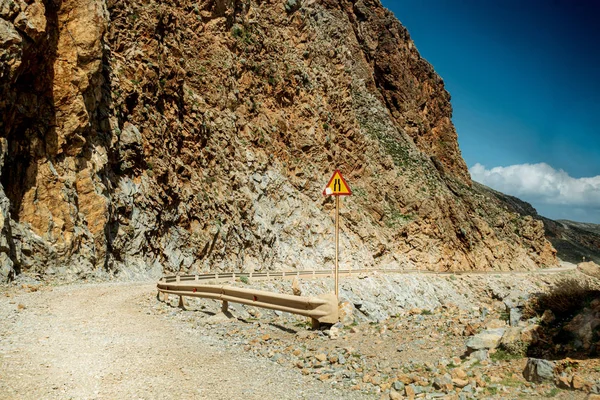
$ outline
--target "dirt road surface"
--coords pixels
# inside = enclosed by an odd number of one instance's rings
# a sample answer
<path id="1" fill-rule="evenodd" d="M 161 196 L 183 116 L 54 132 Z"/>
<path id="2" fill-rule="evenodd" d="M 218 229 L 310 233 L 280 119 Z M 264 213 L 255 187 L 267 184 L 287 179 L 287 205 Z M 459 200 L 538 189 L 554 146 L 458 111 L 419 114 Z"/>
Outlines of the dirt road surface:
<path id="1" fill-rule="evenodd" d="M 16 289 L 0 289 L 0 375 L 0 399 L 294 399 L 366 398 L 360 393 L 341 393 L 331 386 L 262 358 L 257 358 L 239 348 L 221 345 L 220 338 L 202 334 L 182 321 L 175 321 L 156 305 L 155 283 L 110 283 L 61 286 L 43 286 L 33 292 L 27 286 Z"/>

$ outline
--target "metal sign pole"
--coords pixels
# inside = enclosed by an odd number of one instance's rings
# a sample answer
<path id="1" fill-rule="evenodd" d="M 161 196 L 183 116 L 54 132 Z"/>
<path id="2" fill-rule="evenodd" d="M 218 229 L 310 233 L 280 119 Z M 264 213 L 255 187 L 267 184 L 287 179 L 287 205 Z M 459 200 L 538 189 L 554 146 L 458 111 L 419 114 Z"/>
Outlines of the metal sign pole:
<path id="1" fill-rule="evenodd" d="M 338 263 L 339 245 L 339 208 L 340 196 L 338 195 L 334 197 L 336 197 L 336 217 L 335 240 L 335 294 L 339 301 L 339 287 L 338 289 L 339 281 L 339 267 Z"/>

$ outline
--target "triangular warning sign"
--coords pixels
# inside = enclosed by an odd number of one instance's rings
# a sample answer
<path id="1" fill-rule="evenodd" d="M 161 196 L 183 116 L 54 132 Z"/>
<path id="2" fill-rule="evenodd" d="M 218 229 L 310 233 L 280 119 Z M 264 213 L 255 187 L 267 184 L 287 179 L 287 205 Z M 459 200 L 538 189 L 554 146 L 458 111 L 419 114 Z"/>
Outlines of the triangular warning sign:
<path id="1" fill-rule="evenodd" d="M 329 182 L 326 186 L 322 194 L 326 196 L 331 195 L 338 196 L 347 195 L 351 195 L 352 193 L 350 188 L 341 174 L 339 170 L 336 170 L 331 178 Z"/>

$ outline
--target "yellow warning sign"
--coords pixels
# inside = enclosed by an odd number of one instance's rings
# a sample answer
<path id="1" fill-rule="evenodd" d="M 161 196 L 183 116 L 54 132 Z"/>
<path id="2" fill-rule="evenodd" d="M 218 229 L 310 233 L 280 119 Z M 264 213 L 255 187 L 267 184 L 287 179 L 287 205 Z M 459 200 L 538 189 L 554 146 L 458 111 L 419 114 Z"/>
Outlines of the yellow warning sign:
<path id="1" fill-rule="evenodd" d="M 324 190 L 322 194 L 326 196 L 331 195 L 336 196 L 351 195 L 352 193 L 350 188 L 341 174 L 339 170 L 336 170 Z"/>

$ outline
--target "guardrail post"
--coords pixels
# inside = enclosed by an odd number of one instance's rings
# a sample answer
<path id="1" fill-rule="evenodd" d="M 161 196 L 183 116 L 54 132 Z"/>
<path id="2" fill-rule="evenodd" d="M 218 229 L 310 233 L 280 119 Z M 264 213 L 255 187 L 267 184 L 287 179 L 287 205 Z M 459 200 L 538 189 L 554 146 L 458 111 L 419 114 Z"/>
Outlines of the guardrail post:
<path id="1" fill-rule="evenodd" d="M 249 279 L 252 279 L 253 274 L 252 270 L 249 274 Z"/>
<path id="2" fill-rule="evenodd" d="M 313 318 L 311 318 L 311 328 L 314 330 L 318 330 L 320 327 L 320 323 L 317 319 Z"/>
<path id="3" fill-rule="evenodd" d="M 185 304 L 184 301 L 183 296 L 180 295 L 179 298 L 179 302 L 178 307 L 181 308 L 185 308 Z"/>
<path id="4" fill-rule="evenodd" d="M 266 276 L 268 279 L 270 276 L 269 272 L 267 269 Z"/>
<path id="5" fill-rule="evenodd" d="M 227 313 L 228 311 L 228 301 L 224 300 L 223 299 L 222 304 L 221 310 L 223 313 Z"/>
<path id="6" fill-rule="evenodd" d="M 196 273 L 195 278 L 194 280 L 197 281 L 199 280 L 199 277 Z"/>

